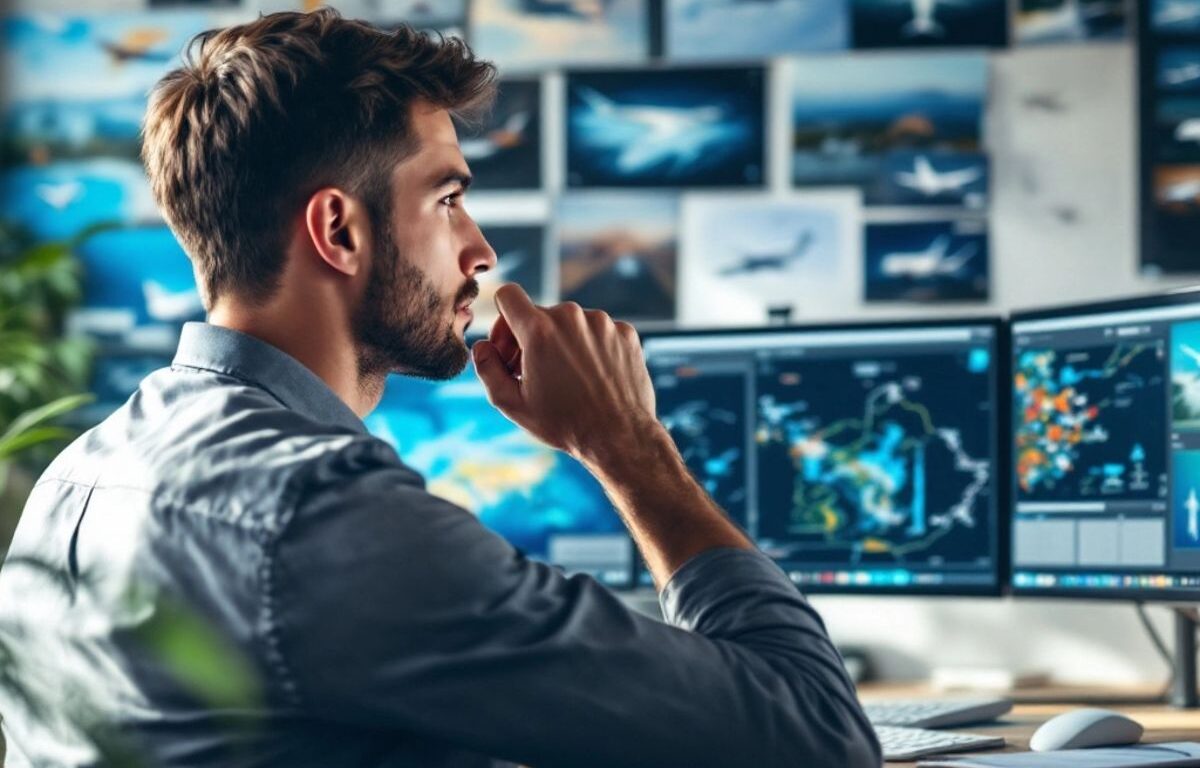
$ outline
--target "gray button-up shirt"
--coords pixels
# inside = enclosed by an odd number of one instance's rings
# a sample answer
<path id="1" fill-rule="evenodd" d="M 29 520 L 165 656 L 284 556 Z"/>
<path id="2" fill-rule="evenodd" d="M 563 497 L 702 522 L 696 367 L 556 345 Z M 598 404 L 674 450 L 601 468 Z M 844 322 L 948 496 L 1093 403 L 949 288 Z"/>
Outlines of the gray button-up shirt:
<path id="1" fill-rule="evenodd" d="M 94 752 L 77 733 L 90 728 L 93 742 L 115 737 L 150 766 L 475 766 L 496 758 L 541 766 L 796 766 L 850 768 L 880 765 L 878 746 L 818 616 L 776 566 L 758 552 L 721 549 L 700 554 L 678 570 L 660 596 L 666 624 L 633 613 L 597 582 L 529 561 L 462 509 L 429 494 L 416 474 L 307 368 L 269 344 L 227 329 L 194 322 L 185 327 L 174 364 L 149 376 L 125 405 L 66 449 L 43 475 L 29 498 L 0 581 L 0 641 L 11 647 L 26 685 L 46 706 L 39 710 L 11 692 L 0 694 L 10 765 L 94 765 Z"/>

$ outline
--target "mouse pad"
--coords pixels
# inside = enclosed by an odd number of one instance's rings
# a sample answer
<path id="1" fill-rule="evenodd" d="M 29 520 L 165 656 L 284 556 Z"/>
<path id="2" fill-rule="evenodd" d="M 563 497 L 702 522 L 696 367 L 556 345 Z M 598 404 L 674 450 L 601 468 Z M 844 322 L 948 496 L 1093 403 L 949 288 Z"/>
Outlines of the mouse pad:
<path id="1" fill-rule="evenodd" d="M 1200 742 L 1173 742 L 1123 747 L 1013 753 L 994 755 L 921 760 L 918 767 L 940 768 L 1200 768 Z"/>

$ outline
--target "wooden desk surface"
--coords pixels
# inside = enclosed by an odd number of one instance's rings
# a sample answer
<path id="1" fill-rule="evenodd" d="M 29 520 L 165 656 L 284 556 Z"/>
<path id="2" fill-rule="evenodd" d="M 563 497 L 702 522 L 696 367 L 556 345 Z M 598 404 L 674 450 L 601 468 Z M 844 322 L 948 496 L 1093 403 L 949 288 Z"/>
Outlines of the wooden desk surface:
<path id="1" fill-rule="evenodd" d="M 1145 727 L 1143 742 L 1200 741 L 1200 710 L 1174 710 L 1162 704 L 1144 703 L 1160 691 L 1149 688 L 1106 688 L 1059 687 L 1015 692 L 1011 697 L 1018 701 L 1012 712 L 997 722 L 957 729 L 965 732 L 1003 736 L 1009 745 L 993 752 L 1016 752 L 1028 750 L 1028 743 L 1034 731 L 1049 718 L 1078 707 L 1091 706 L 1111 709 L 1133 718 Z M 928 689 L 909 686 L 865 686 L 859 691 L 863 702 L 880 702 L 893 699 L 942 698 L 955 694 L 933 693 Z M 897 768 L 916 766 L 915 762 L 888 762 L 886 766 Z M 1055 699 L 1063 703 L 1047 703 Z"/>

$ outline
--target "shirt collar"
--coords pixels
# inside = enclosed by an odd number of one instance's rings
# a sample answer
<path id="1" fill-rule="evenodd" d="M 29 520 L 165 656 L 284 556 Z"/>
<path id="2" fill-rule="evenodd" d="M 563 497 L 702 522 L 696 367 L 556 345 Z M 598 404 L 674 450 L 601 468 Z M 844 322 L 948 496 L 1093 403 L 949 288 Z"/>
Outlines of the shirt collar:
<path id="1" fill-rule="evenodd" d="M 235 330 L 202 322 L 188 322 L 183 326 L 178 349 L 172 364 L 230 375 L 246 381 L 267 391 L 287 407 L 319 422 L 332 424 L 359 432 L 366 433 L 364 423 L 319 377 L 297 360 L 271 344 Z"/>

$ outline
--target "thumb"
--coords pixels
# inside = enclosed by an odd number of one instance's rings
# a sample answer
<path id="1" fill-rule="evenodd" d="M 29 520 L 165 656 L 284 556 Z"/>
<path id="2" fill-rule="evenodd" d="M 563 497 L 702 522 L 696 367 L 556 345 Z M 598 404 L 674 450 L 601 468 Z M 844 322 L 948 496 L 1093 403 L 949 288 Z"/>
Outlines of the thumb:
<path id="1" fill-rule="evenodd" d="M 502 360 L 497 348 L 489 340 L 480 340 L 475 343 L 472 349 L 476 371 L 488 394 L 489 401 L 508 416 L 523 403 L 519 384 Z"/>

